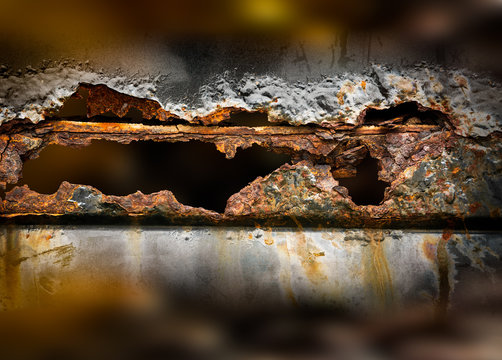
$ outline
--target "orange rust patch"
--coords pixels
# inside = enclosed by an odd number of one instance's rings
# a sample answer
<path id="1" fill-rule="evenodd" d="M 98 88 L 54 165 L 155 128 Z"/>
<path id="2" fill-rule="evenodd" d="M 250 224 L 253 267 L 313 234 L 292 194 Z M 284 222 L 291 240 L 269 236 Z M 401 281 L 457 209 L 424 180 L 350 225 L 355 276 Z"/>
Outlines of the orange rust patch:
<path id="1" fill-rule="evenodd" d="M 335 179 L 340 178 L 348 178 L 356 176 L 356 169 L 354 168 L 340 168 L 333 171 L 332 170 L 332 174 Z"/>
<path id="2" fill-rule="evenodd" d="M 364 252 L 364 276 L 369 286 L 372 290 L 382 308 L 385 308 L 394 302 L 394 297 L 391 272 L 390 271 L 385 254 L 382 242 L 384 241 L 382 232 L 370 230 L 366 232 L 366 236 L 370 239 L 370 246 L 367 247 Z"/>
<path id="3" fill-rule="evenodd" d="M 345 93 L 343 91 L 339 91 L 336 96 L 337 96 L 338 102 L 341 105 L 345 104 L 344 103 L 344 99 Z"/>
<path id="4" fill-rule="evenodd" d="M 311 244 L 309 242 L 303 230 L 303 227 L 296 217 L 293 215 L 291 215 L 292 220 L 297 224 L 299 231 L 297 237 L 297 245 L 296 243 L 297 254 L 299 258 L 306 275 L 312 283 L 319 283 L 325 281 L 327 277 L 323 272 L 323 265 L 316 261 L 316 257 L 321 256 L 315 254 L 325 254 L 322 252 L 316 251 L 317 249 Z"/>
<path id="5" fill-rule="evenodd" d="M 478 202 L 471 204 L 469 207 L 470 212 L 473 214 L 476 212 L 477 212 L 478 209 L 482 207 L 482 204 Z"/>
<path id="6" fill-rule="evenodd" d="M 453 229 L 449 228 L 447 228 L 443 230 L 442 236 L 442 240 L 446 242 L 450 239 L 453 234 Z"/>
<path id="7" fill-rule="evenodd" d="M 437 239 L 433 237 L 429 238 L 428 236 L 424 241 L 422 245 L 422 249 L 424 253 L 424 254 L 429 260 L 434 261 L 436 260 L 437 248 Z"/>
<path id="8" fill-rule="evenodd" d="M 86 84 L 81 86 L 81 88 L 88 90 L 89 94 L 87 101 L 87 116 L 90 117 L 103 114 L 107 112 L 111 112 L 119 117 L 123 117 L 132 109 L 140 110 L 144 119 L 151 119 L 155 117 L 161 120 L 165 121 L 176 116 L 164 110 L 159 103 L 153 100 L 139 98 L 121 93 L 111 89 L 105 85 L 94 85 Z"/>
<path id="9" fill-rule="evenodd" d="M 315 260 L 315 256 L 311 253 L 306 252 L 302 252 L 301 259 L 301 264 L 307 276 L 311 282 L 316 284 L 325 281 L 328 277 L 322 272 L 323 266 Z"/>
<path id="10" fill-rule="evenodd" d="M 194 118 L 194 121 L 199 121 L 205 125 L 216 125 L 221 122 L 230 118 L 233 113 L 246 111 L 242 108 L 228 107 L 222 108 L 218 106 L 217 110 L 216 110 L 205 116 L 198 116 Z"/>

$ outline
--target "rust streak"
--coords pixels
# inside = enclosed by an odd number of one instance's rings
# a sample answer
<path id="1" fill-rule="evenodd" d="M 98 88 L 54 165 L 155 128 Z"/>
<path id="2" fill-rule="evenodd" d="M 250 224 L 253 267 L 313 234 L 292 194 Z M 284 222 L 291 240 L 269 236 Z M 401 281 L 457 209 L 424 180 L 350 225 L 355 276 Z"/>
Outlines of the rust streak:
<path id="1" fill-rule="evenodd" d="M 441 319 L 445 317 L 449 305 L 450 293 L 452 289 L 449 277 L 449 256 L 447 248 L 447 244 L 453 234 L 453 232 L 449 227 L 443 231 L 442 237 L 438 240 L 437 247 L 436 259 L 439 277 L 439 294 L 438 296 L 436 313 L 438 318 Z"/>

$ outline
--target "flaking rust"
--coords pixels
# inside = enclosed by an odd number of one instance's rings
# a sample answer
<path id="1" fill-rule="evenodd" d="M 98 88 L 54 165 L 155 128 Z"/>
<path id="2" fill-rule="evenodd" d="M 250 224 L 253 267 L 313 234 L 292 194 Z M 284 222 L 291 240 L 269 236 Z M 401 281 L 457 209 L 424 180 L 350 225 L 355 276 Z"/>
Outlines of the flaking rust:
<path id="1" fill-rule="evenodd" d="M 26 187 L 15 187 L 6 194 L 0 205 L 0 216 L 4 219 L 32 217 L 81 219 L 87 217 L 106 219 L 150 219 L 170 223 L 234 224 L 264 222 L 276 226 L 291 223 L 298 220 L 313 225 L 354 227 L 365 226 L 389 227 L 396 226 L 441 226 L 448 221 L 492 220 L 496 222 L 501 216 L 501 156 L 500 133 L 496 131 L 475 140 L 461 133 L 456 117 L 411 101 L 413 111 L 389 118 L 368 119 L 366 107 L 358 116 L 355 122 L 336 122 L 294 126 L 274 124 L 262 127 L 224 126 L 222 122 L 234 112 L 246 110 L 238 107 L 223 107 L 205 115 L 186 120 L 166 110 L 156 101 L 119 93 L 103 85 L 82 84 L 80 88 L 88 91 L 86 118 L 68 120 L 54 117 L 35 124 L 28 120 L 12 120 L 0 126 L 0 185 L 15 184 L 22 176 L 23 161 L 37 157 L 43 148 L 53 144 L 77 147 L 87 146 L 94 140 L 106 140 L 124 143 L 147 140 L 172 142 L 197 140 L 212 143 L 230 159 L 237 151 L 256 144 L 273 151 L 292 154 L 292 163 L 284 165 L 263 178 L 259 177 L 229 199 L 224 213 L 186 206 L 178 202 L 169 189 L 148 195 L 139 192 L 125 196 L 109 196 L 88 185 L 63 183 L 55 194 L 47 195 L 39 194 Z M 356 206 L 347 190 L 334 179 L 356 175 L 356 166 L 367 156 L 379 160 L 378 178 L 390 184 L 380 205 Z M 161 120 L 161 125 L 150 125 L 145 121 L 135 123 L 105 122 L 95 116 L 111 113 L 118 118 L 125 116 L 132 109 L 140 110 L 143 119 Z"/>

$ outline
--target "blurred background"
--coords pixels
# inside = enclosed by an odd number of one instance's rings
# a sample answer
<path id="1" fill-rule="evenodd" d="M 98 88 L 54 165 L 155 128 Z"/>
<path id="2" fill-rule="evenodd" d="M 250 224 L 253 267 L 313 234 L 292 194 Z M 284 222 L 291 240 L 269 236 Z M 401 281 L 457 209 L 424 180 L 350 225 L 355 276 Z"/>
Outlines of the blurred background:
<path id="1" fill-rule="evenodd" d="M 360 69 L 371 63 L 388 63 L 404 66 L 423 61 L 446 66 L 465 67 L 478 71 L 489 71 L 501 77 L 500 55 L 502 6 L 501 0 L 331 0 L 223 0 L 203 1 L 195 0 L 173 1 L 145 0 L 140 2 L 125 0 L 118 1 L 2 0 L 0 11 L 0 61 L 8 65 L 12 71 L 25 71 L 26 66 L 36 68 L 51 60 L 63 58 L 74 59 L 100 67 L 116 69 L 132 73 L 143 72 L 149 73 L 166 72 L 183 86 L 188 82 L 195 83 L 211 74 L 232 70 L 239 72 L 273 72 L 286 77 L 305 79 L 328 74 L 344 69 Z"/>

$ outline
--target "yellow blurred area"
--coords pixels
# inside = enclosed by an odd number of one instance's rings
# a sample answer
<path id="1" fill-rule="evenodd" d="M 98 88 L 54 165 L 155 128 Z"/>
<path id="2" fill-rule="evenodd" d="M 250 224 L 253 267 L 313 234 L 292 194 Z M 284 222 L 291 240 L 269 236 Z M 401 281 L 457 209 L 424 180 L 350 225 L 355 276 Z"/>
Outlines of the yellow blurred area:
<path id="1" fill-rule="evenodd" d="M 244 0 L 241 2 L 236 2 L 234 5 L 239 18 L 246 23 L 260 27 L 272 27 L 286 26 L 300 19 L 300 14 L 296 3 L 283 0 Z"/>
<path id="2" fill-rule="evenodd" d="M 32 0 L 3 0 L 1 4 L 0 19 L 0 28 L 3 35 L 18 36 L 34 36 L 40 39 L 51 37 L 65 38 L 65 36 L 74 38 L 110 37 L 123 36 L 146 31 L 160 32 L 169 35 L 176 33 L 218 33 L 230 31 L 240 27 L 267 25 L 291 26 L 293 21 L 297 21 L 294 2 L 279 0 L 245 0 L 238 2 L 222 0 L 207 2 L 190 0 L 180 2 L 147 0 L 139 2 L 127 1 L 102 1 L 92 0 L 71 2 L 59 0 L 40 1 Z"/>
<path id="3" fill-rule="evenodd" d="M 18 48 L 20 54 L 28 53 L 31 58 L 37 50 L 46 58 L 55 58 L 61 55 L 80 58 L 90 58 L 92 54 L 102 54 L 102 58 L 128 59 L 127 52 L 144 53 L 149 43 L 158 44 L 148 49 L 159 49 L 158 45 L 169 41 L 212 40 L 266 39 L 266 42 L 294 40 L 327 49 L 340 34 L 351 33 L 352 41 L 360 41 L 360 34 L 372 34 L 373 38 L 388 36 L 401 39 L 405 42 L 424 41 L 436 47 L 438 41 L 464 41 L 465 36 L 479 30 L 481 34 L 493 36 L 493 29 L 483 29 L 486 24 L 484 20 L 502 12 L 502 7 L 498 0 L 445 0 L 441 2 L 413 0 L 408 1 L 390 0 L 216 0 L 209 1 L 195 0 L 174 1 L 146 0 L 141 1 L 97 0 L 75 1 L 51 0 L 46 1 L 28 0 L 0 0 L 0 40 L 7 54 L 2 57 L 11 59 Z M 489 39 L 488 50 L 491 55 L 494 41 Z M 137 48 L 142 44 L 146 45 L 141 50 Z"/>
<path id="4" fill-rule="evenodd" d="M 368 0 L 341 1 L 307 0 L 226 0 L 201 1 L 199 0 L 169 1 L 146 0 L 142 1 L 100 1 L 96 0 L 76 1 L 50 0 L 46 1 L 26 0 L 1 0 L 0 5 L 0 35 L 11 40 L 48 42 L 55 46 L 79 43 L 87 45 L 97 42 L 131 39 L 148 35 L 161 36 L 169 38 L 194 35 L 215 36 L 256 33 L 277 34 L 297 34 L 314 33 L 318 35 L 320 30 L 329 31 L 336 27 L 366 20 L 375 9 L 376 2 Z"/>

